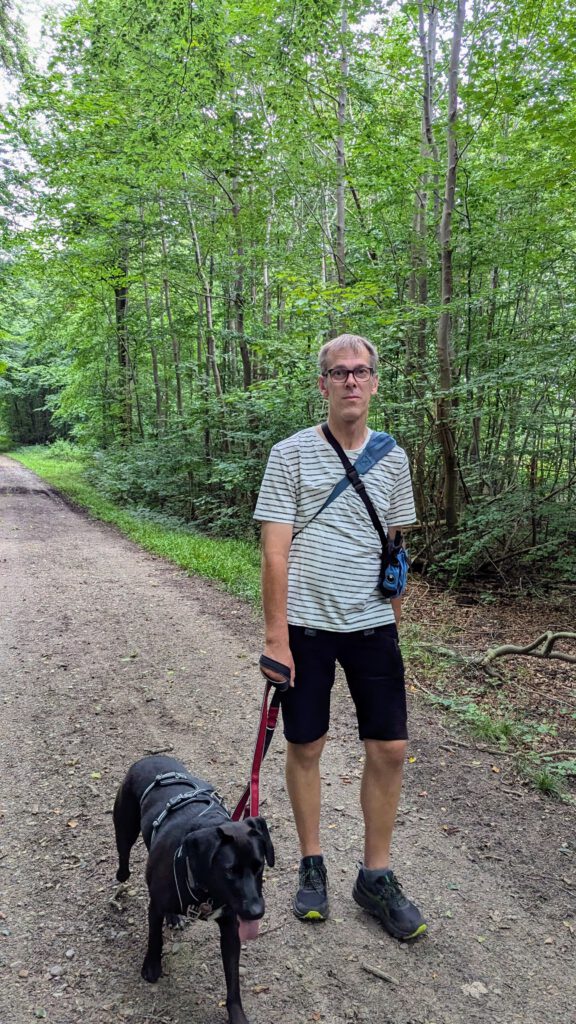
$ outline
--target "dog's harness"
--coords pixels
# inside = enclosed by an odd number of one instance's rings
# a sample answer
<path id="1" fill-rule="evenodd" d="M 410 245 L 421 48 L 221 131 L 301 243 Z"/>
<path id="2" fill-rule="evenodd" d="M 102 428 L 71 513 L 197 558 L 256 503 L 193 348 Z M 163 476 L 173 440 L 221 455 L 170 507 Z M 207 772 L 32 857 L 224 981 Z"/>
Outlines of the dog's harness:
<path id="1" fill-rule="evenodd" d="M 141 806 L 151 790 L 158 786 L 166 786 L 178 783 L 187 786 L 191 786 L 198 789 L 197 785 L 189 775 L 180 772 L 173 771 L 157 775 L 151 783 L 145 790 L 140 799 Z"/>
<path id="2" fill-rule="evenodd" d="M 173 869 L 174 879 L 179 901 L 181 914 L 196 920 L 217 920 L 223 912 L 224 904 L 214 908 L 213 901 L 206 890 L 196 884 L 193 877 L 188 858 L 184 855 L 183 844 L 175 852 L 173 860 Z"/>
<path id="3" fill-rule="evenodd" d="M 193 792 L 180 792 L 166 802 L 166 806 L 154 821 L 151 842 L 153 842 L 159 829 L 168 816 L 172 813 L 191 803 L 206 803 L 205 808 L 198 813 L 199 818 L 214 808 L 218 808 L 223 812 L 223 816 L 229 821 L 230 816 L 222 798 L 213 788 L 202 787 L 191 777 L 183 773 L 173 771 L 157 775 L 153 781 L 146 789 L 140 799 L 141 808 L 145 799 L 154 788 L 177 784 L 183 785 L 190 788 Z"/>
<path id="4" fill-rule="evenodd" d="M 192 803 L 205 803 L 205 807 L 198 813 L 198 819 L 211 810 L 217 809 L 225 821 L 230 821 L 230 815 L 221 796 L 212 787 L 200 786 L 192 777 L 180 772 L 173 771 L 157 775 L 150 785 L 146 788 L 140 799 L 141 807 L 151 791 L 157 787 L 169 786 L 177 784 L 188 788 L 189 792 L 180 792 L 170 799 L 162 811 L 154 821 L 151 842 L 151 846 L 161 826 L 169 815 Z M 188 858 L 184 855 L 183 844 L 175 851 L 173 862 L 173 872 L 181 913 L 194 919 L 207 920 L 216 919 L 222 914 L 223 906 L 215 907 L 207 891 L 195 884 Z"/>

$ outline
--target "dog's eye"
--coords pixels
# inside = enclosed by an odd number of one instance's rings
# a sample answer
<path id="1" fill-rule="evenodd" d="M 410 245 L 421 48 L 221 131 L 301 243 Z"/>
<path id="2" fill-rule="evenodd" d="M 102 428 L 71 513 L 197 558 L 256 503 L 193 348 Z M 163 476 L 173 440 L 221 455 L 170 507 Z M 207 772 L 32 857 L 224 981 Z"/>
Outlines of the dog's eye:
<path id="1" fill-rule="evenodd" d="M 234 878 L 240 878 L 244 875 L 244 870 L 241 865 L 235 864 L 225 869 L 225 876 L 231 879 Z"/>

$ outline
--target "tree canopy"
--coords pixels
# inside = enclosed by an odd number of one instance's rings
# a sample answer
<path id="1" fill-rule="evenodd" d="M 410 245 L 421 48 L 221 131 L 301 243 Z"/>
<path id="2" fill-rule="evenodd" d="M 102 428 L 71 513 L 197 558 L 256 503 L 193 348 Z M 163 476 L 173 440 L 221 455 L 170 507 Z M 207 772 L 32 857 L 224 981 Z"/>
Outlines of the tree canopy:
<path id="1" fill-rule="evenodd" d="M 5 6 L 0 8 L 1 56 L 19 91 L 3 108 L 0 406 L 5 434 L 21 444 L 69 436 L 91 452 L 101 486 L 119 500 L 162 510 L 217 533 L 246 534 L 269 445 L 322 415 L 315 387 L 315 356 L 321 342 L 345 329 L 374 340 L 383 362 L 372 425 L 391 431 L 410 454 L 421 526 L 416 545 L 420 567 L 442 566 L 456 578 L 485 571 L 501 579 L 515 569 L 569 575 L 574 567 L 576 461 L 574 236 L 576 93 L 576 5 L 528 0 L 389 4 L 383 0 L 244 0 L 79 1 L 45 26 L 46 61 L 19 61 Z"/>

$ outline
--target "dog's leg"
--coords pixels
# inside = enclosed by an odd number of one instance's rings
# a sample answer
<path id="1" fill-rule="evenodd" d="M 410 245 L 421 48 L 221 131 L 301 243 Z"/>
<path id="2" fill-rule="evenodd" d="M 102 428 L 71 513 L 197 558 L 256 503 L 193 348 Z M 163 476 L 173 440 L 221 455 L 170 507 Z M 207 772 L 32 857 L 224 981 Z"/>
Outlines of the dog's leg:
<path id="1" fill-rule="evenodd" d="M 183 930 L 185 925 L 185 917 L 181 915 L 169 913 L 165 915 L 165 920 L 166 926 L 173 930 Z"/>
<path id="2" fill-rule="evenodd" d="M 116 877 L 119 882 L 123 882 L 127 880 L 130 874 L 129 865 L 130 852 L 138 837 L 140 830 L 140 806 L 135 797 L 128 793 L 121 786 L 116 797 L 113 813 L 113 817 L 119 861 L 119 865 Z"/>
<path id="3" fill-rule="evenodd" d="M 142 977 L 150 983 L 155 983 L 159 978 L 161 974 L 161 960 L 163 940 L 162 934 L 163 918 L 163 914 L 158 912 L 154 906 L 152 900 L 150 900 L 148 911 L 148 921 L 149 925 L 148 944 L 147 952 L 141 970 Z"/>
<path id="4" fill-rule="evenodd" d="M 226 1003 L 230 1024 L 249 1024 L 241 1004 L 239 970 L 240 950 L 241 946 L 238 931 L 238 925 L 236 916 L 225 912 L 218 920 L 220 931 L 220 943 L 227 990 Z"/>

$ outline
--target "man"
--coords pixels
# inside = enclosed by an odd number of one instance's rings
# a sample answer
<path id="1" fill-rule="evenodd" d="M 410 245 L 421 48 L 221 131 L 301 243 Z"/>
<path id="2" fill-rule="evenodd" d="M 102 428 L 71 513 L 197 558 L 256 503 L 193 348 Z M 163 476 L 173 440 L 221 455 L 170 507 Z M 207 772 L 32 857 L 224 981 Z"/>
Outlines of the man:
<path id="1" fill-rule="evenodd" d="M 318 427 L 310 427 L 273 446 L 254 515 L 262 524 L 262 581 L 265 622 L 265 655 L 290 668 L 291 686 L 282 696 L 284 732 L 287 742 L 286 780 L 301 848 L 299 887 L 293 903 L 294 914 L 302 920 L 325 920 L 328 915 L 327 874 L 320 842 L 320 760 L 328 732 L 331 689 L 337 660 L 343 668 L 356 709 L 360 737 L 365 747 L 365 763 L 360 794 L 365 827 L 364 861 L 353 889 L 354 901 L 379 918 L 386 930 L 399 939 L 414 939 L 427 929 L 418 907 L 406 899 L 389 863 L 391 839 L 399 800 L 406 747 L 406 703 L 402 660 L 397 635 L 401 599 L 386 601 L 377 587 L 382 545 L 362 500 L 353 488 L 348 486 L 334 502 L 313 518 L 344 474 L 343 464 Z M 367 425 L 370 400 L 378 388 L 377 353 L 372 343 L 361 337 L 345 333 L 324 345 L 319 354 L 319 388 L 328 405 L 328 426 L 353 463 L 372 434 Z M 370 470 L 363 480 L 383 526 L 393 537 L 396 530 L 414 522 L 415 516 L 407 453 L 397 445 Z"/>

